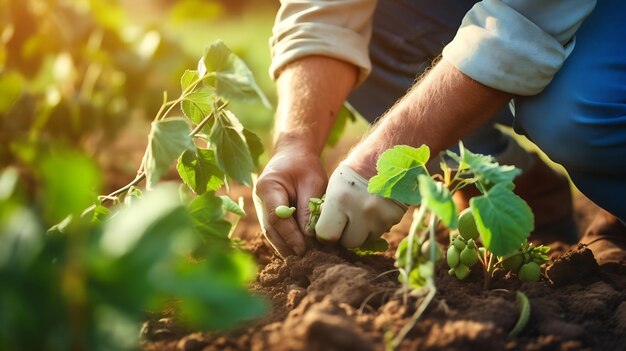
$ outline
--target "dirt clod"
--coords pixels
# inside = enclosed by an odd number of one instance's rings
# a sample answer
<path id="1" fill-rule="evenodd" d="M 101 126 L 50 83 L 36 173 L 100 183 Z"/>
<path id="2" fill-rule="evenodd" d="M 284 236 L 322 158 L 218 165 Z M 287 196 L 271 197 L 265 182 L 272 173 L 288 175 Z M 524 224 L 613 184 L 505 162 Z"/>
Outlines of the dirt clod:
<path id="1" fill-rule="evenodd" d="M 599 271 L 598 265 L 591 251 L 583 244 L 579 244 L 576 248 L 566 252 L 555 259 L 546 269 L 546 275 L 554 286 L 563 286 L 577 282 L 584 281 Z"/>

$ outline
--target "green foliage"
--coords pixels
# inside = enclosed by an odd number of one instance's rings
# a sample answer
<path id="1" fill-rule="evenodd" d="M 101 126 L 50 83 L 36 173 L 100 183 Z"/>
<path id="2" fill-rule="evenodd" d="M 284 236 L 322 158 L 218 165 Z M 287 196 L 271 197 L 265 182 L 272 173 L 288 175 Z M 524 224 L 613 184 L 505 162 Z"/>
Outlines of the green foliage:
<path id="1" fill-rule="evenodd" d="M 397 146 L 384 152 L 380 157 L 377 164 L 378 174 L 370 180 L 368 189 L 370 193 L 412 205 L 420 205 L 420 210 L 415 212 L 412 226 L 408 237 L 402 241 L 398 249 L 396 263 L 401 272 L 400 279 L 413 288 L 426 285 L 430 278 L 424 276 L 426 260 L 416 247 L 424 241 L 427 234 L 433 236 L 437 221 L 454 230 L 460 221 L 452 194 L 463 187 L 474 184 L 482 194 L 470 199 L 470 209 L 462 213 L 463 227 L 467 240 L 457 234 L 452 241 L 446 255 L 450 269 L 449 273 L 463 280 L 469 275 L 471 267 L 479 261 L 478 248 L 474 240 L 479 236 L 485 249 L 491 254 L 499 256 L 510 255 L 518 250 L 533 229 L 534 218 L 531 210 L 524 200 L 513 193 L 513 179 L 521 173 L 516 167 L 499 165 L 493 157 L 472 153 L 460 144 L 460 155 L 448 151 L 447 155 L 451 159 L 450 163 L 442 163 L 443 175 L 431 177 L 425 166 L 430 157 L 430 150 L 426 145 L 416 148 L 405 146 Z M 490 274 L 493 268 L 492 262 L 483 262 Z M 432 216 L 428 224 L 423 223 L 427 212 Z M 432 253 L 437 249 L 431 245 Z M 419 241 L 417 233 L 421 233 Z"/>
<path id="2" fill-rule="evenodd" d="M 512 253 L 520 247 L 533 229 L 534 218 L 530 208 L 523 199 L 516 195 L 503 183 L 495 186 L 483 195 L 470 199 L 470 206 L 474 215 L 477 227 L 484 245 L 488 250 L 499 256 L 507 255 Z"/>
<path id="3" fill-rule="evenodd" d="M 418 175 L 419 190 L 422 206 L 426 206 L 430 210 L 438 217 L 440 218 L 443 224 L 450 228 L 456 228 L 457 224 L 457 217 L 456 206 L 448 190 L 443 183 L 434 181 L 432 178 L 424 174 Z"/>
<path id="4" fill-rule="evenodd" d="M 378 238 L 378 239 L 370 241 L 366 241 L 363 245 L 357 248 L 352 249 L 350 250 L 360 256 L 366 256 L 384 252 L 389 248 L 389 244 L 386 240 L 382 238 Z"/>
<path id="5" fill-rule="evenodd" d="M 12 350 L 59 350 L 72 349 L 117 350 L 136 349 L 139 325 L 148 310 L 161 309 L 165 303 L 174 304 L 180 320 L 196 328 L 224 329 L 260 315 L 267 309 L 266 303 L 248 292 L 247 287 L 255 277 L 256 265 L 250 256 L 235 249 L 228 238 L 234 227 L 227 219 L 227 213 L 244 216 L 242 204 L 215 193 L 229 178 L 242 183 L 250 183 L 256 162 L 263 149 L 258 137 L 242 127 L 234 114 L 227 110 L 225 96 L 250 98 L 241 93 L 257 87 L 243 62 L 224 49 L 224 45 L 219 42 L 212 46 L 221 50 L 206 52 L 217 57 L 205 57 L 201 60 L 217 71 L 186 72 L 181 80 L 182 92 L 180 97 L 171 101 L 164 101 L 152 125 L 144 158 L 137 177 L 128 185 L 105 196 L 96 197 L 100 184 L 99 174 L 88 158 L 79 153 L 52 151 L 31 158 L 39 167 L 37 175 L 42 185 L 38 203 L 31 203 L 18 195 L 16 170 L 10 169 L 0 175 L 0 282 L 0 344 Z M 170 168 L 176 159 L 178 172 L 186 186 L 197 194 L 192 196 L 186 188 L 159 184 L 159 180 Z M 175 107 L 180 107 L 185 117 L 168 117 Z M 144 193 L 136 187 L 145 178 L 148 191 Z M 104 207 L 105 202 L 113 202 L 113 208 Z M 47 231 L 43 228 L 59 222 Z"/>
<path id="6" fill-rule="evenodd" d="M 407 146 L 402 145 L 386 151 L 381 155 L 377 163 L 377 175 L 370 179 L 368 190 L 370 193 L 393 199 L 398 201 L 412 205 L 420 204 L 421 199 L 418 187 L 417 179 L 420 174 L 428 174 L 425 165 L 430 157 L 430 151 L 428 147 L 424 145 L 417 149 Z"/>
<path id="7" fill-rule="evenodd" d="M 145 169 L 147 181 L 147 187 L 152 188 L 169 169 L 172 163 L 185 151 L 189 150 L 194 151 L 195 146 L 189 134 L 191 130 L 187 121 L 183 118 L 169 118 L 154 122 L 153 121 L 148 140 L 148 147 L 145 160 Z"/>
<path id="8" fill-rule="evenodd" d="M 197 194 L 201 195 L 208 191 L 214 191 L 220 188 L 223 184 L 224 175 L 218 165 L 214 151 L 210 149 L 205 149 L 197 148 L 195 152 L 187 150 L 178 158 L 177 169 L 179 174 L 184 183 Z"/>

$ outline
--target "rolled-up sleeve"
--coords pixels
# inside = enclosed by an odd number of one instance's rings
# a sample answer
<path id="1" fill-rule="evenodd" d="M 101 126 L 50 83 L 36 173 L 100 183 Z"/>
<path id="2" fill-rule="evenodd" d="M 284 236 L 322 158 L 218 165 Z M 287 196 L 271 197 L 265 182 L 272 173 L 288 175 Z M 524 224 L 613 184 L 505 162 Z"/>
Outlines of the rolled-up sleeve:
<path id="1" fill-rule="evenodd" d="M 476 4 L 466 15 L 453 41 L 443 49 L 443 59 L 451 63 L 466 75 L 488 86 L 517 95 L 534 95 L 542 91 L 549 83 L 560 68 L 575 44 L 574 35 L 576 31 L 595 6 L 596 0 L 485 0 Z"/>
<path id="2" fill-rule="evenodd" d="M 376 4 L 376 0 L 282 0 L 280 9 L 277 15 L 270 43 L 272 58 L 272 63 L 270 67 L 270 75 L 274 80 L 281 68 L 293 61 L 306 56 L 319 55 L 331 57 L 351 63 L 359 68 L 359 83 L 365 79 L 371 70 L 371 64 L 368 52 L 369 41 L 371 36 L 372 17 Z"/>

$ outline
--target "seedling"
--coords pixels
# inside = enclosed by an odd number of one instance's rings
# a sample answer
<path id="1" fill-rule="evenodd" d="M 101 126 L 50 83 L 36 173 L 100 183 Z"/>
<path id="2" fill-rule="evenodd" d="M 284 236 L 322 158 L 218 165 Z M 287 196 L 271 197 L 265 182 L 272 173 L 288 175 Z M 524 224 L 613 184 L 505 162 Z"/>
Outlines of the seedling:
<path id="1" fill-rule="evenodd" d="M 399 278 L 406 290 L 426 288 L 428 292 L 417 308 L 411 320 L 392 341 L 391 347 L 396 348 L 416 322 L 436 293 L 434 268 L 438 257 L 439 248 L 435 241 L 434 235 L 436 226 L 440 223 L 452 230 L 451 243 L 446 252 L 446 260 L 450 268 L 449 274 L 463 280 L 470 274 L 472 268 L 480 261 L 485 268 L 485 288 L 489 287 L 490 280 L 496 268 L 520 259 L 525 268 L 519 271 L 520 279 L 537 280 L 536 268 L 546 260 L 547 247 L 531 247 L 525 242 L 534 225 L 534 217 L 527 203 L 513 192 L 513 179 L 522 172 L 515 167 L 499 165 L 493 157 L 473 153 L 463 147 L 461 142 L 458 154 L 447 151 L 441 164 L 441 174 L 431 176 L 426 166 L 430 158 L 430 150 L 426 145 L 416 148 L 408 146 L 397 146 L 383 153 L 377 163 L 378 174 L 370 180 L 368 189 L 370 193 L 395 200 L 410 205 L 418 205 L 413 214 L 413 220 L 408 236 L 401 241 L 396 252 L 396 265 L 400 272 Z M 475 186 L 481 194 L 470 199 L 469 208 L 458 215 L 452 196 L 456 191 L 470 185 Z"/>

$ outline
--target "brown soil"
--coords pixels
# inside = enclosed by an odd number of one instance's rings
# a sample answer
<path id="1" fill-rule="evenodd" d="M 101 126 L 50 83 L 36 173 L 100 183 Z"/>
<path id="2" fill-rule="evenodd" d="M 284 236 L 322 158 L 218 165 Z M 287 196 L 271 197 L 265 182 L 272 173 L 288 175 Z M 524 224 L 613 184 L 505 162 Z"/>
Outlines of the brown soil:
<path id="1" fill-rule="evenodd" d="M 400 292 L 392 256 L 399 239 L 405 235 L 408 221 L 404 221 L 385 236 L 392 245 L 386 254 L 362 257 L 341 249 L 310 243 L 310 249 L 304 257 L 289 257 L 284 260 L 274 255 L 263 242 L 254 218 L 250 216 L 239 231 L 242 238 L 247 239 L 249 249 L 259 260 L 259 274 L 251 290 L 268 298 L 272 303 L 272 312 L 265 317 L 228 334 L 217 334 L 185 331 L 167 324 L 172 321 L 151 319 L 146 330 L 161 330 L 161 334 L 148 333 L 143 350 L 385 350 L 388 340 L 406 325 L 424 295 L 408 296 Z M 437 270 L 437 296 L 397 349 L 406 350 L 623 350 L 626 343 L 626 273 L 609 272 L 597 266 L 592 253 L 583 246 L 555 244 L 553 260 L 541 281 L 536 283 L 521 283 L 514 276 L 500 277 L 494 281 L 492 290 L 482 290 L 482 272 L 477 268 L 463 283 L 449 276 L 443 263 Z M 531 318 L 524 331 L 516 337 L 507 336 L 520 314 L 514 293 L 518 290 L 524 291 L 531 301 Z M 587 200 L 579 196 L 576 203 L 578 226 L 583 229 L 597 209 Z"/>

